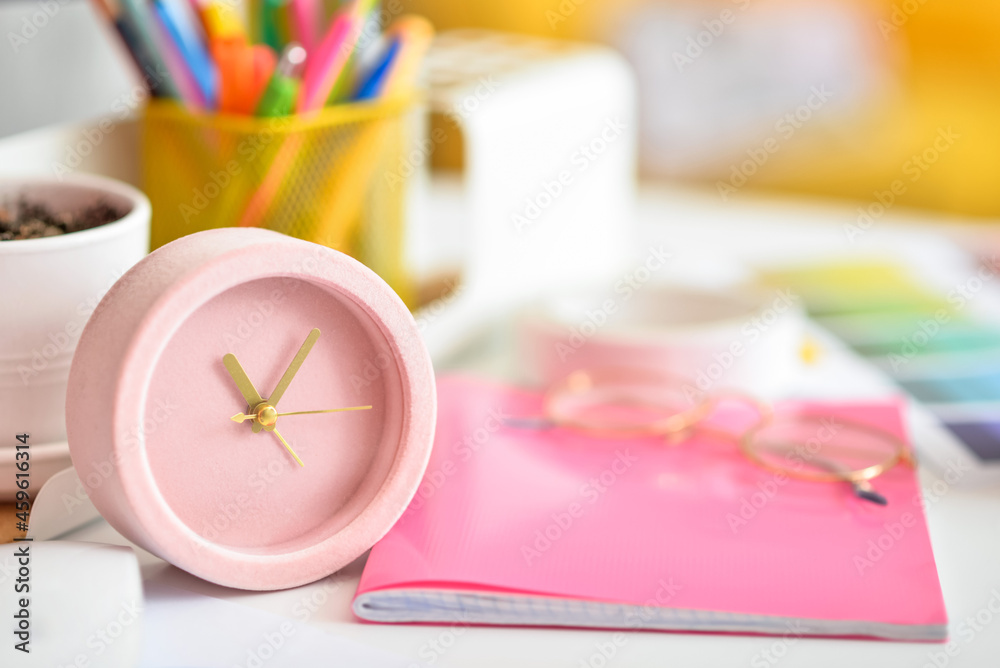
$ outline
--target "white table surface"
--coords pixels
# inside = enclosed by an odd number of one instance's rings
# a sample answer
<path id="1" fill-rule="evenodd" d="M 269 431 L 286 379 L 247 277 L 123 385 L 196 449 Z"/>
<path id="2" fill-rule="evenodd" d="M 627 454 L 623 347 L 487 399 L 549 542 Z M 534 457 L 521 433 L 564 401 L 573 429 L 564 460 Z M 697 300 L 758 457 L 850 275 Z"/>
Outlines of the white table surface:
<path id="1" fill-rule="evenodd" d="M 945 645 L 936 644 L 654 632 L 629 632 L 613 657 L 603 664 L 598 645 L 612 642 L 612 631 L 365 624 L 354 619 L 349 609 L 363 565 L 362 559 L 324 581 L 292 590 L 264 593 L 234 591 L 203 582 L 138 549 L 145 578 L 293 618 L 312 608 L 307 623 L 322 630 L 432 666 L 616 666 L 807 666 L 811 668 L 855 666 L 959 666 L 1000 666 L 1000 484 L 966 485 L 964 480 L 951 487 L 927 508 L 928 522 L 957 652 L 953 658 L 944 654 Z M 722 205 L 712 192 L 643 189 L 639 206 L 640 244 L 663 243 L 677 250 L 674 271 L 680 275 L 700 275 L 709 283 L 740 275 L 745 267 L 759 262 L 827 255 L 859 248 L 846 239 L 842 225 L 854 221 L 853 207 L 743 199 Z M 892 391 L 890 382 L 835 345 L 827 344 L 820 362 L 803 382 L 802 393 L 837 396 L 879 396 Z M 908 252 L 934 254 L 934 220 L 894 211 L 864 237 L 863 249 L 874 252 L 902 234 L 925 239 Z M 502 372 L 508 360 L 493 344 L 477 354 L 453 365 Z M 128 543 L 101 521 L 72 533 L 66 539 Z M 934 466 L 922 467 L 920 474 L 925 487 L 938 478 Z M 975 629 L 963 620 L 978 615 L 991 621 Z M 336 657 L 317 657 L 316 666 L 337 666 Z M 919 448 L 930 432 L 913 434 Z M 946 250 L 940 250 L 942 265 L 951 261 Z"/>

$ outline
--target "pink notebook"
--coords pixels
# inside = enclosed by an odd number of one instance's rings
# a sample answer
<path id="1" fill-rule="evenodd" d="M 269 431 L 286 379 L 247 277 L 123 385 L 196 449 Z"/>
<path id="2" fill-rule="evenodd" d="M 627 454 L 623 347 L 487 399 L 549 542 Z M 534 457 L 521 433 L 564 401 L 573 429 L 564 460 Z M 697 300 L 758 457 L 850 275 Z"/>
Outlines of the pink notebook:
<path id="1" fill-rule="evenodd" d="M 856 498 L 847 484 L 776 480 L 775 475 L 748 462 L 730 441 L 701 435 L 674 447 L 655 437 L 618 441 L 596 438 L 566 429 L 517 426 L 506 420 L 541 415 L 541 395 L 464 378 L 441 379 L 435 449 L 420 491 L 400 521 L 371 551 L 353 606 L 356 616 L 374 622 L 445 622 L 874 637 L 901 640 L 944 640 L 947 633 L 947 618 L 914 469 L 899 465 L 873 481 L 889 503 L 882 507 Z M 899 403 L 785 404 L 777 409 L 822 412 L 866 423 L 905 438 Z"/>

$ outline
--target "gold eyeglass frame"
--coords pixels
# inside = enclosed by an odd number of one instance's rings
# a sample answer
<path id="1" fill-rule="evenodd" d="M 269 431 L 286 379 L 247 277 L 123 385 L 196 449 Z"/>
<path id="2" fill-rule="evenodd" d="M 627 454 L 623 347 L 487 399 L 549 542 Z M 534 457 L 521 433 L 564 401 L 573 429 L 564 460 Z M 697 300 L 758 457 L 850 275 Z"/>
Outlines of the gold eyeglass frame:
<path id="1" fill-rule="evenodd" d="M 761 455 L 763 446 L 755 442 L 755 438 L 762 430 L 774 424 L 775 414 L 770 404 L 747 395 L 736 393 L 722 393 L 706 397 L 688 409 L 635 427 L 611 427 L 570 414 L 560 409 L 560 401 L 568 397 L 578 396 L 603 386 L 611 387 L 617 379 L 638 379 L 644 382 L 651 381 L 664 387 L 682 388 L 686 384 L 694 388 L 694 383 L 671 374 L 632 369 L 579 369 L 548 388 L 543 398 L 545 418 L 554 424 L 606 438 L 630 438 L 654 435 L 663 436 L 671 445 L 686 441 L 695 430 L 736 441 L 741 453 L 754 464 L 766 470 L 798 479 L 816 482 L 848 482 L 860 486 L 900 464 L 914 468 L 914 458 L 908 446 L 900 439 L 882 430 L 857 422 L 836 417 L 839 424 L 853 430 L 865 433 L 891 445 L 891 454 L 884 460 L 861 469 L 844 468 L 838 471 L 804 473 L 793 468 L 777 466 Z M 720 402 L 731 400 L 751 404 L 757 411 L 761 418 L 740 435 L 701 424 Z M 818 422 L 835 416 L 807 413 L 785 418 L 790 422 Z M 652 402 L 632 402 L 633 406 L 661 409 L 665 407 Z M 611 383 L 605 384 L 604 376 L 611 378 Z"/>

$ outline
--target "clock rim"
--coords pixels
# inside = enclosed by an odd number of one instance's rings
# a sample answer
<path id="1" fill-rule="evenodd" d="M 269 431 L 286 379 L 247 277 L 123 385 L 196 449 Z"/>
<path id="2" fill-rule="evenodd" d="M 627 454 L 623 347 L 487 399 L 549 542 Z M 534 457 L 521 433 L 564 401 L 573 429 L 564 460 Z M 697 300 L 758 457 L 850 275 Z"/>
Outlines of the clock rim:
<path id="1" fill-rule="evenodd" d="M 111 449 L 118 462 L 114 471 L 135 526 L 118 526 L 109 516 L 109 521 L 127 537 L 179 568 L 218 584 L 252 590 L 282 589 L 308 583 L 329 575 L 359 557 L 392 527 L 417 491 L 430 455 L 436 411 L 436 398 L 432 365 L 410 312 L 390 287 L 369 268 L 338 251 L 264 230 L 216 230 L 193 234 L 159 249 L 140 263 L 185 260 L 190 267 L 147 306 L 124 351 L 113 391 Z M 162 352 L 187 320 L 218 295 L 251 281 L 281 277 L 308 281 L 330 293 L 330 299 L 347 299 L 376 326 L 396 363 L 402 397 L 400 436 L 393 461 L 375 495 L 347 525 L 327 537 L 299 549 L 268 554 L 248 552 L 216 543 L 196 532 L 178 517 L 161 492 L 146 453 L 146 433 L 137 434 L 138 445 L 130 455 L 123 434 L 146 417 L 146 397 Z M 208 257 L 185 258 L 193 237 L 215 235 L 214 241 L 246 241 L 248 233 L 259 238 L 233 249 L 217 243 L 218 252 Z M 104 298 L 112 302 L 99 308 L 114 309 L 117 291 Z M 128 308 L 126 296 L 117 306 Z M 310 266 L 307 253 L 316 253 Z"/>

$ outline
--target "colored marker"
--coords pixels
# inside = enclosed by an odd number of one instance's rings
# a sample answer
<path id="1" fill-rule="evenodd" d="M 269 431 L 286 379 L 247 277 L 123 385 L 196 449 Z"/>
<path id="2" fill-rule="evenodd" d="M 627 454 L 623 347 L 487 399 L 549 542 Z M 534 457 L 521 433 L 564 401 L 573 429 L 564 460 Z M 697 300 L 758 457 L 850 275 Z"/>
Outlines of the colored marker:
<path id="1" fill-rule="evenodd" d="M 310 54 L 315 49 L 318 41 L 317 28 L 320 24 L 321 16 L 320 8 L 317 0 L 290 0 L 289 9 L 291 16 L 291 24 L 294 40 L 301 44 Z"/>
<path id="2" fill-rule="evenodd" d="M 327 177 L 328 186 L 322 189 L 323 198 L 318 209 L 322 215 L 313 236 L 334 248 L 345 247 L 354 233 L 365 196 L 383 158 L 391 135 L 384 125 L 369 122 L 361 127 L 353 141 L 332 167 Z M 396 20 L 387 31 L 388 42 L 382 56 L 370 72 L 362 86 L 372 94 L 387 97 L 404 94 L 415 87 L 423 58 L 433 39 L 433 27 L 427 20 L 414 16 L 404 16 Z"/>
<path id="3" fill-rule="evenodd" d="M 351 55 L 359 34 L 360 18 L 349 9 L 335 16 L 329 30 L 315 53 L 309 56 L 296 108 L 299 113 L 306 113 L 320 109 L 324 106 Z"/>
<path id="4" fill-rule="evenodd" d="M 353 9 L 359 19 L 359 36 L 350 57 L 327 100 L 328 105 L 350 100 L 353 93 L 358 87 L 359 64 L 364 61 L 367 53 L 378 46 L 381 36 L 381 28 L 375 9 L 378 4 L 378 0 L 354 0 Z"/>
<path id="5" fill-rule="evenodd" d="M 200 26 L 189 5 L 183 0 L 154 0 L 154 10 L 162 25 L 168 39 L 163 41 L 171 42 L 179 57 L 178 67 L 186 69 L 198 90 L 199 101 L 203 101 L 205 108 L 214 109 L 217 103 L 218 74 L 214 63 L 206 50 L 204 38 Z"/>
<path id="6" fill-rule="evenodd" d="M 420 66 L 433 38 L 434 32 L 430 22 L 418 16 L 409 15 L 398 18 L 388 29 L 385 36 L 388 41 L 381 54 L 368 71 L 360 77 L 357 88 L 351 99 L 360 100 L 370 100 L 381 96 L 401 93 L 415 86 Z"/>
<path id="7" fill-rule="evenodd" d="M 178 98 L 188 109 L 201 110 L 206 109 L 207 103 L 202 94 L 167 28 L 158 13 L 154 12 L 152 23 L 154 32 L 165 67 L 178 90 Z"/>
<path id="8" fill-rule="evenodd" d="M 300 45 L 293 42 L 286 47 L 256 107 L 255 115 L 259 117 L 275 117 L 291 115 L 294 111 L 299 89 L 301 73 L 306 59 L 306 50 Z"/>
<path id="9" fill-rule="evenodd" d="M 360 79 L 357 83 L 357 88 L 351 99 L 360 101 L 373 99 L 379 96 L 390 74 L 392 65 L 402 46 L 402 39 L 398 36 L 389 40 L 387 46 L 383 49 L 378 58 L 368 71 Z"/>
<path id="10" fill-rule="evenodd" d="M 256 43 L 266 43 L 263 34 L 263 0 L 244 0 L 245 8 L 245 12 L 247 19 L 248 37 L 251 42 Z"/>
<path id="11" fill-rule="evenodd" d="M 249 115 L 253 114 L 260 98 L 275 68 L 275 55 L 267 45 L 249 45 L 243 38 L 212 40 L 211 51 L 219 72 L 219 85 L 218 110 L 222 112 Z"/>
<path id="12" fill-rule="evenodd" d="M 202 27 L 210 40 L 227 39 L 241 39 L 247 42 L 247 33 L 240 16 L 233 4 L 220 0 L 193 0 L 198 12 Z"/>
<path id="13" fill-rule="evenodd" d="M 173 98 L 177 98 L 179 94 L 165 63 L 157 48 L 153 33 L 152 18 L 146 7 L 133 0 L 93 0 L 93 4 L 112 22 L 141 74 L 154 96 Z"/>
<path id="14" fill-rule="evenodd" d="M 386 33 L 388 37 L 400 37 L 402 41 L 400 50 L 395 59 L 388 78 L 383 86 L 382 94 L 393 95 L 405 92 L 415 87 L 424 58 L 434 38 L 434 28 L 430 21 L 418 15 L 407 15 L 400 17 L 390 25 Z"/>
<path id="15" fill-rule="evenodd" d="M 277 52 L 280 52 L 291 39 L 287 9 L 287 0 L 261 0 L 261 29 L 263 41 Z"/>

